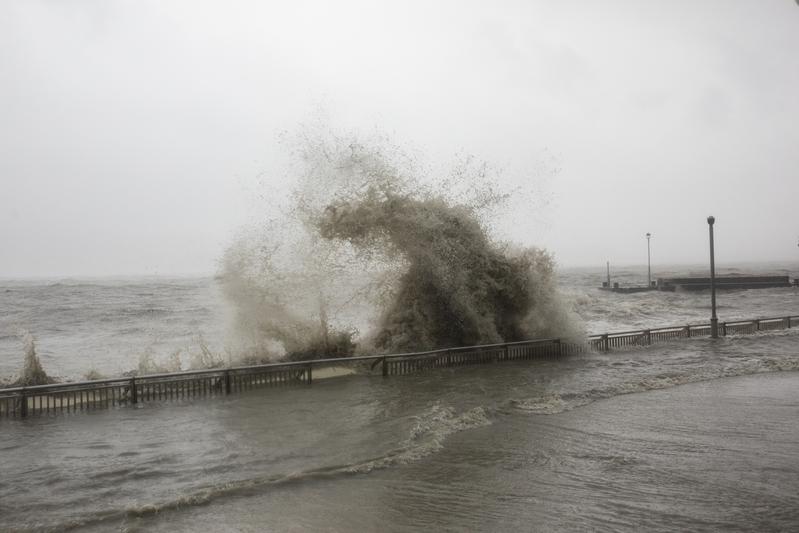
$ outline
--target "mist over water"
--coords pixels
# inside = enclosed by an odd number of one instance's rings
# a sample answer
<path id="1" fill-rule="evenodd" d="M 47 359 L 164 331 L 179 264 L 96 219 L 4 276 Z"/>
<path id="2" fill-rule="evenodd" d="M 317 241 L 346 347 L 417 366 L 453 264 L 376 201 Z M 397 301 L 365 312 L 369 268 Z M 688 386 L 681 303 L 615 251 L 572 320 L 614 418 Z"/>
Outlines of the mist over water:
<path id="1" fill-rule="evenodd" d="M 349 355 L 356 349 L 363 351 L 408 351 L 548 337 L 580 338 L 583 329 L 558 295 L 552 256 L 543 250 L 504 243 L 491 234 L 490 208 L 502 204 L 508 197 L 481 165 L 457 167 L 436 187 L 422 180 L 423 168 L 408 153 L 381 136 L 365 142 L 354 136 L 342 137 L 323 132 L 305 130 L 296 138 L 296 184 L 281 212 L 266 223 L 249 231 L 229 248 L 222 263 L 221 277 L 224 293 L 235 309 L 234 327 L 240 337 L 248 340 L 250 354 L 264 358 L 287 356 L 291 358 Z"/>

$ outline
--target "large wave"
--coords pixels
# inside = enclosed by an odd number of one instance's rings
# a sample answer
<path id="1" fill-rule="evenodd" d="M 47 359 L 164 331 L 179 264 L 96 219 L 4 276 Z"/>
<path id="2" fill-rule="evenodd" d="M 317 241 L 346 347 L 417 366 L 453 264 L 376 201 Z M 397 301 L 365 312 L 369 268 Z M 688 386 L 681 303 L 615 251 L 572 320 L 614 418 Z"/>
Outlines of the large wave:
<path id="1" fill-rule="evenodd" d="M 295 359 L 349 355 L 359 346 L 364 351 L 409 351 L 547 337 L 579 338 L 582 331 L 556 290 L 553 257 L 544 250 L 505 243 L 491 234 L 494 209 L 509 197 L 480 165 L 462 165 L 441 180 L 430 180 L 416 158 L 382 138 L 367 140 L 303 132 L 295 146 L 295 184 L 284 205 L 272 210 L 270 221 L 246 231 L 225 253 L 220 276 L 225 295 L 233 305 L 235 333 L 247 343 L 247 353 L 260 359 L 284 357 Z"/>

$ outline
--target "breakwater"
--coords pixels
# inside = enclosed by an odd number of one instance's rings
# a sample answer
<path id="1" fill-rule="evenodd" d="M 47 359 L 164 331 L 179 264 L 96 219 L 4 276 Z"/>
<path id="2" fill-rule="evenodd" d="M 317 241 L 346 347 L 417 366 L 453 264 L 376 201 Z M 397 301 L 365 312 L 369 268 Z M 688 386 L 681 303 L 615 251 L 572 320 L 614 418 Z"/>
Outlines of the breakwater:
<path id="1" fill-rule="evenodd" d="M 0 418 L 18 418 L 130 406 L 147 402 L 184 401 L 196 398 L 226 396 L 258 388 L 312 385 L 314 374 L 344 368 L 368 375 L 397 376 L 432 369 L 513 361 L 554 359 L 588 351 L 608 352 L 614 350 L 635 348 L 680 339 L 710 336 L 710 324 L 688 324 L 683 326 L 675 326 L 590 335 L 584 343 L 565 342 L 560 339 L 547 339 L 443 349 L 422 352 L 364 356 L 203 370 L 13 388 L 0 389 Z M 751 334 L 791 328 L 799 324 L 799 315 L 719 323 L 719 335 Z"/>
<path id="2" fill-rule="evenodd" d="M 627 294 L 651 291 L 664 291 L 668 292 L 683 291 L 698 291 L 711 289 L 711 277 L 671 277 L 669 278 L 659 278 L 648 285 L 621 286 L 618 282 L 611 283 L 609 280 L 602 283 L 601 290 Z M 736 275 L 717 276 L 714 281 L 716 290 L 734 290 L 780 288 L 789 288 L 793 286 L 799 286 L 799 279 L 791 280 L 789 276 Z"/>
<path id="3" fill-rule="evenodd" d="M 738 290 L 745 289 L 786 288 L 793 286 L 789 276 L 763 276 L 737 275 L 717 276 L 714 281 L 716 289 L 734 289 Z M 711 286 L 711 279 L 706 277 L 679 277 L 675 278 L 658 278 L 656 284 L 658 290 L 665 291 L 672 291 L 679 290 L 688 291 L 709 290 Z"/>

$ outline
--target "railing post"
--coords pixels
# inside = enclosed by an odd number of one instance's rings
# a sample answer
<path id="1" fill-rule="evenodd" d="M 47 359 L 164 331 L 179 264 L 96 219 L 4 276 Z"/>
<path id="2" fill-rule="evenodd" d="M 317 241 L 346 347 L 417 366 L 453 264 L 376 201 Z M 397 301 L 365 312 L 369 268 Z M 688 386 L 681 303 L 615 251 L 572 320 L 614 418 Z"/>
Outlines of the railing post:
<path id="1" fill-rule="evenodd" d="M 602 338 L 603 351 L 608 352 L 609 352 L 609 338 L 607 333 L 602 335 L 601 340 Z"/>
<path id="2" fill-rule="evenodd" d="M 690 325 L 686 325 L 684 329 L 686 333 L 686 337 L 689 338 L 691 337 L 691 334 Z"/>
<path id="3" fill-rule="evenodd" d="M 21 392 L 20 401 L 20 417 L 25 418 L 28 414 L 28 404 L 27 397 L 24 387 Z"/>
<path id="4" fill-rule="evenodd" d="M 792 326 L 791 321 L 791 317 L 789 316 L 790 317 L 786 317 L 787 327 L 789 330 Z"/>
<path id="5" fill-rule="evenodd" d="M 722 325 L 722 336 L 727 336 L 727 326 L 726 322 L 723 322 Z"/>
<path id="6" fill-rule="evenodd" d="M 555 353 L 556 357 L 560 358 L 562 355 L 562 350 L 561 339 L 556 339 L 554 340 L 555 348 Z"/>
<path id="7" fill-rule="evenodd" d="M 228 369 L 224 371 L 225 391 L 226 395 L 232 394 L 231 393 L 231 387 L 230 370 Z"/>
<path id="8" fill-rule="evenodd" d="M 510 359 L 509 354 L 509 345 L 505 343 L 503 356 L 505 361 L 507 361 Z"/>
<path id="9" fill-rule="evenodd" d="M 646 342 L 647 345 L 651 345 L 651 330 L 648 329 L 644 331 Z"/>
<path id="10" fill-rule="evenodd" d="M 382 374 L 383 378 L 388 376 L 388 371 L 387 358 L 383 356 L 382 361 Z"/>
<path id="11" fill-rule="evenodd" d="M 136 387 L 135 378 L 131 377 L 129 386 L 130 390 L 130 396 L 132 405 L 133 404 L 137 404 L 138 402 L 138 397 Z"/>
<path id="12" fill-rule="evenodd" d="M 307 384 L 310 385 L 312 384 L 312 365 L 309 365 L 307 368 Z"/>
<path id="13" fill-rule="evenodd" d="M 760 331 L 760 320 L 758 319 L 759 320 L 754 320 L 754 323 L 756 327 L 756 331 Z"/>

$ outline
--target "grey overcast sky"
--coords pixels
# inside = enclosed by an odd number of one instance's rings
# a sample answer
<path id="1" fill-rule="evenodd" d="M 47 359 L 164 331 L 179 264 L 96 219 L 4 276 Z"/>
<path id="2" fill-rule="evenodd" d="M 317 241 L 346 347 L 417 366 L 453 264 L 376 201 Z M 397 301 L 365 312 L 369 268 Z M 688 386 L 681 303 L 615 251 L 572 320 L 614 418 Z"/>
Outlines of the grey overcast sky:
<path id="1" fill-rule="evenodd" d="M 321 103 L 336 128 L 386 131 L 436 159 L 467 152 L 509 170 L 502 179 L 525 180 L 524 166 L 543 157 L 553 157 L 560 171 L 540 177 L 546 207 L 536 206 L 507 230 L 516 241 L 549 247 L 561 265 L 643 264 L 646 260 L 645 232 L 652 232 L 653 264 L 706 261 L 707 215 L 716 215 L 718 263 L 754 260 L 799 260 L 799 175 L 799 6 L 794 0 L 464 1 L 236 1 L 0 0 L 0 277 L 209 273 L 239 226 L 252 219 L 258 179 L 280 187 L 278 134 L 305 121 Z"/>

